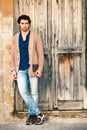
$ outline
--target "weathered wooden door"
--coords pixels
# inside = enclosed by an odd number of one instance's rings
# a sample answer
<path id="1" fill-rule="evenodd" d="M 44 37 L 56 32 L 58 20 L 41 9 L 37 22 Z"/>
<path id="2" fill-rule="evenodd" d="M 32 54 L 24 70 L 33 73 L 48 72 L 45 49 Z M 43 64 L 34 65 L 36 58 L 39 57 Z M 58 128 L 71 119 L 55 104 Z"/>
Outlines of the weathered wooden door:
<path id="1" fill-rule="evenodd" d="M 84 78 L 85 70 L 85 53 L 84 48 L 85 50 L 84 37 L 84 24 L 83 20 L 84 14 L 84 0 L 14 0 L 14 33 L 15 33 L 19 30 L 18 27 L 16 23 L 17 17 L 21 14 L 27 14 L 31 17 L 32 23 L 31 27 L 34 31 L 39 33 L 41 36 L 43 41 L 44 49 L 45 61 L 44 72 L 42 78 L 40 79 L 39 86 L 39 104 L 42 110 L 52 110 L 56 108 L 59 109 L 79 109 L 83 108 L 83 86 L 85 82 L 85 76 Z M 17 90 L 16 91 L 16 110 L 24 110 L 23 100 L 20 97 Z"/>
<path id="2" fill-rule="evenodd" d="M 84 78 L 85 70 L 85 52 L 84 47 L 85 49 L 84 38 L 84 25 L 83 21 L 84 13 L 84 1 L 82 0 L 53 0 L 52 3 L 52 47 L 52 55 L 53 75 L 54 95 L 54 107 L 56 107 L 59 109 L 79 109 L 83 108 L 83 89 L 85 77 Z"/>

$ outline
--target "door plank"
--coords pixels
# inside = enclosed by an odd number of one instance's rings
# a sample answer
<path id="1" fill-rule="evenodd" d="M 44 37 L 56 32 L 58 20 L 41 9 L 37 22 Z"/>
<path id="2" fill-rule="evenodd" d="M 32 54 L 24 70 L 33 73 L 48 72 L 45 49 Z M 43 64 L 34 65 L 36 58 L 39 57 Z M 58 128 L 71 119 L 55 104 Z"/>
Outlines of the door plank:
<path id="1" fill-rule="evenodd" d="M 72 40 L 73 46 L 77 46 L 77 26 L 78 20 L 77 22 L 78 18 L 77 20 L 78 8 L 78 0 L 73 0 L 73 39 Z"/>
<path id="2" fill-rule="evenodd" d="M 70 80 L 71 77 L 70 76 L 71 71 L 70 66 L 70 56 L 66 55 L 65 62 L 65 100 L 69 100 L 73 99 L 72 95 L 72 91 L 70 90 L 72 90 Z"/>
<path id="3" fill-rule="evenodd" d="M 76 56 L 74 58 L 74 82 L 73 80 L 74 84 L 74 100 L 79 100 L 79 79 L 80 81 L 79 76 L 80 78 L 79 71 L 80 68 L 79 63 L 79 58 L 80 57 Z"/>
<path id="4" fill-rule="evenodd" d="M 83 102 L 79 100 L 80 101 L 66 101 L 58 102 L 58 110 L 76 110 L 84 108 L 83 107 Z"/>
<path id="5" fill-rule="evenodd" d="M 65 68 L 64 63 L 64 56 L 63 58 L 60 54 L 59 57 L 58 62 L 59 60 L 58 64 L 59 62 L 58 67 L 58 81 L 59 79 L 58 84 L 58 100 L 64 100 L 65 95 L 64 91 L 65 93 L 65 87 L 64 89 L 65 85 L 65 81 L 64 72 Z"/>
<path id="6" fill-rule="evenodd" d="M 79 0 L 78 1 L 78 11 L 77 20 L 78 18 L 77 31 L 77 39 L 78 43 L 77 43 L 79 46 L 82 45 L 82 18 L 83 20 L 82 15 L 82 0 L 79 1 Z"/>
<path id="7" fill-rule="evenodd" d="M 67 1 L 68 7 L 67 6 L 68 10 L 68 17 L 67 15 L 68 19 L 68 44 L 70 47 L 73 46 L 72 42 L 73 28 L 73 10 L 72 12 L 73 4 L 73 0 L 69 0 Z"/>
<path id="8" fill-rule="evenodd" d="M 54 78 L 55 86 L 51 86 L 54 87 L 54 94 L 55 92 L 54 97 L 54 104 L 57 105 L 57 101 L 58 89 L 58 61 L 57 63 L 58 59 L 56 58 L 58 58 L 57 54 L 58 42 L 58 4 L 56 0 L 52 0 L 52 48 L 53 56 L 52 60 L 54 63 L 53 62 L 54 68 L 54 76 L 53 74 Z"/>

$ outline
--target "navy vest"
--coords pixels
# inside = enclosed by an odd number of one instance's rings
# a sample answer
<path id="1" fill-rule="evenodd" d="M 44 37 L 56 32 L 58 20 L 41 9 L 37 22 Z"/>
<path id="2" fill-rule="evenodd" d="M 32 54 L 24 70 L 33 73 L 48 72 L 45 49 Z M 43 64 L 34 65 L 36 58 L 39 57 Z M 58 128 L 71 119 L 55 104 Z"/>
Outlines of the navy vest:
<path id="1" fill-rule="evenodd" d="M 19 70 L 25 70 L 29 68 L 29 56 L 28 47 L 30 36 L 30 32 L 27 34 L 26 39 L 27 40 L 23 41 L 22 35 L 20 31 L 19 38 L 19 45 L 20 55 L 20 59 Z"/>

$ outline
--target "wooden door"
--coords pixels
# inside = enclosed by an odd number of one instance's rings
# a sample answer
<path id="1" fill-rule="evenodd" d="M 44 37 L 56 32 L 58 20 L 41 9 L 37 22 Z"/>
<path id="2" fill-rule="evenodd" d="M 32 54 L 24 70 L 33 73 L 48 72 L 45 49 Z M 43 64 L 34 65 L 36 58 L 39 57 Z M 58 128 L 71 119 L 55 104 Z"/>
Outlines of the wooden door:
<path id="1" fill-rule="evenodd" d="M 79 109 L 83 108 L 83 87 L 85 83 L 84 81 L 85 79 L 84 74 L 85 76 L 85 49 L 84 51 L 85 46 L 84 41 L 83 18 L 84 14 L 83 10 L 84 1 L 82 0 L 53 0 L 52 3 L 52 33 L 52 53 L 53 77 L 54 93 L 53 91 L 54 97 L 54 108 L 63 109 Z"/>
<path id="2" fill-rule="evenodd" d="M 16 21 L 19 15 L 24 14 L 26 14 L 30 16 L 32 21 L 31 25 L 31 29 L 40 34 L 42 38 L 43 42 L 44 49 L 45 63 L 43 75 L 39 83 L 39 104 L 42 110 L 50 110 L 59 109 L 63 110 L 64 109 L 81 109 L 83 106 L 83 87 L 85 80 L 84 81 L 85 61 L 85 52 L 84 50 L 85 46 L 83 38 L 84 38 L 84 29 L 83 20 L 84 8 L 83 10 L 84 4 L 83 0 L 14 0 L 14 34 L 19 31 L 18 25 L 17 25 Z M 25 110 L 25 106 L 23 101 L 20 96 L 16 86 L 15 95 L 15 106 L 16 110 L 21 111 Z"/>

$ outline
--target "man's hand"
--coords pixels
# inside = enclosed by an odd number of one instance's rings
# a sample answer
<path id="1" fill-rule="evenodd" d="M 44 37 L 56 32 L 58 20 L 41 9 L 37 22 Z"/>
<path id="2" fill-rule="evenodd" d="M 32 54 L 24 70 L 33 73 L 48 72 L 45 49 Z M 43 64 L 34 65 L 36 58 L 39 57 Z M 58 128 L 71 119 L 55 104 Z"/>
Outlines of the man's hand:
<path id="1" fill-rule="evenodd" d="M 42 76 L 42 72 L 39 70 L 38 69 L 35 73 L 35 74 L 37 77 L 41 77 Z"/>
<path id="2" fill-rule="evenodd" d="M 18 79 L 17 78 L 17 74 L 16 71 L 12 71 L 11 73 L 13 81 L 14 80 Z"/>

